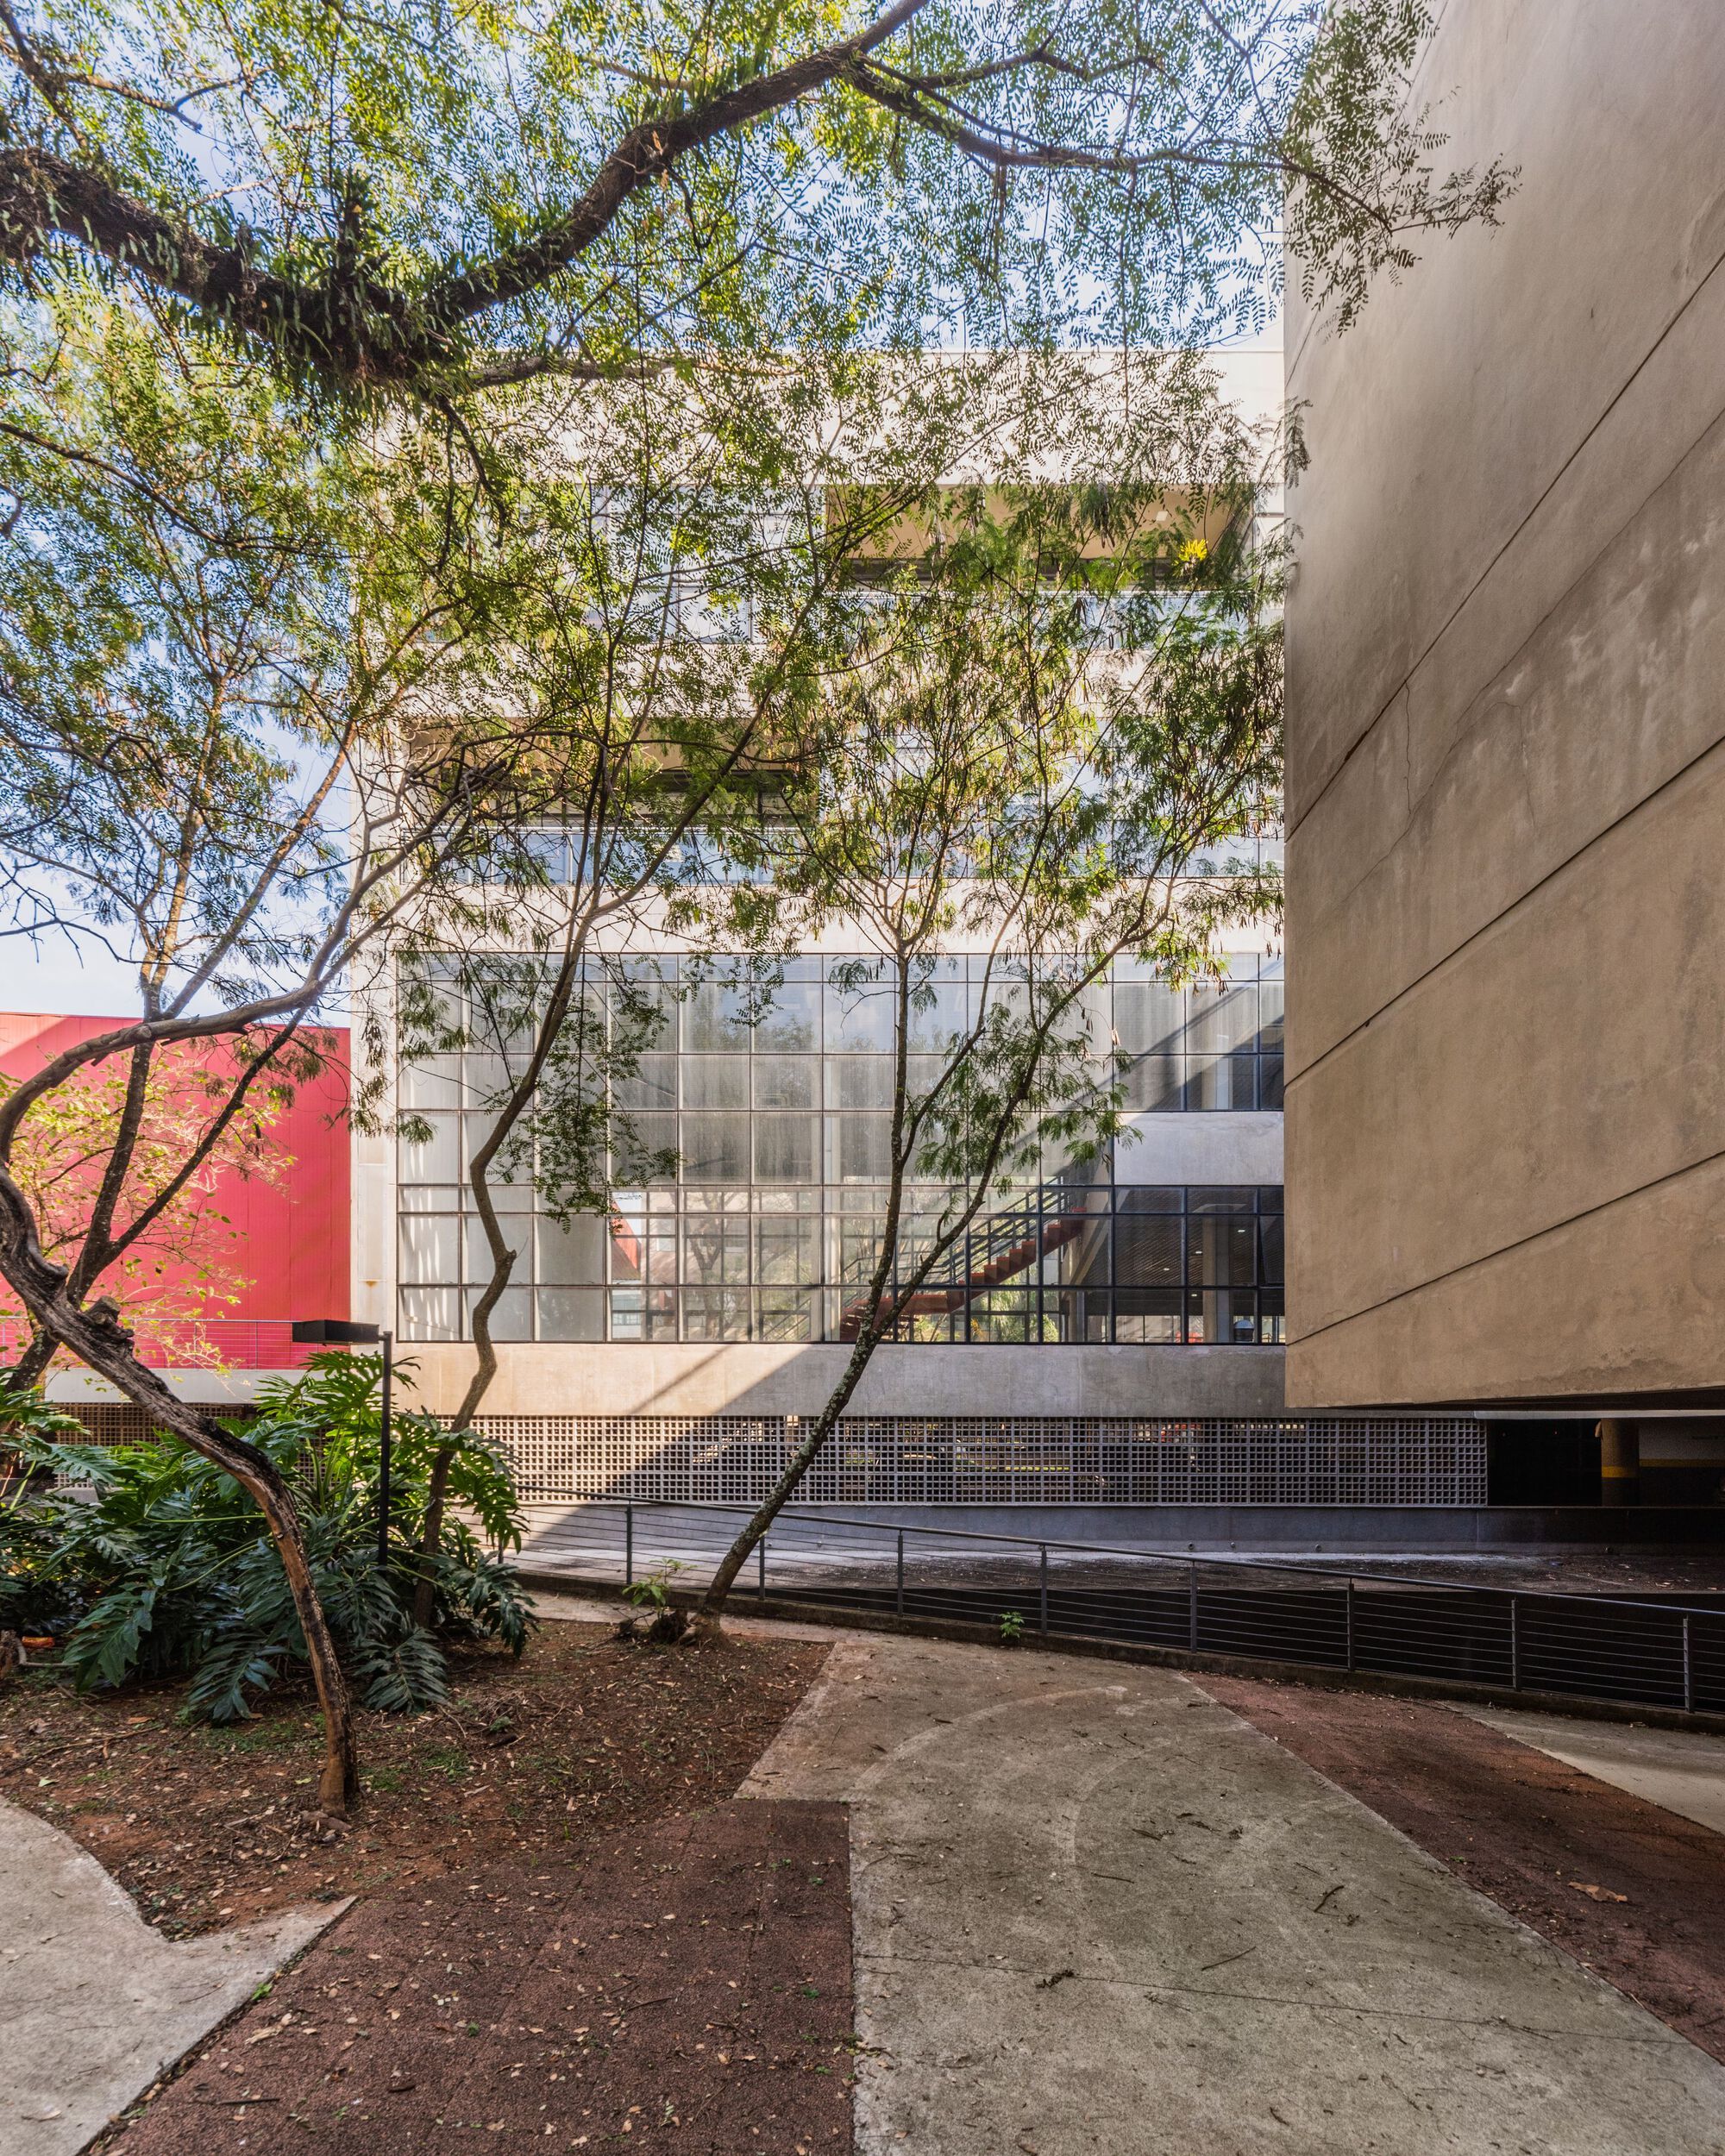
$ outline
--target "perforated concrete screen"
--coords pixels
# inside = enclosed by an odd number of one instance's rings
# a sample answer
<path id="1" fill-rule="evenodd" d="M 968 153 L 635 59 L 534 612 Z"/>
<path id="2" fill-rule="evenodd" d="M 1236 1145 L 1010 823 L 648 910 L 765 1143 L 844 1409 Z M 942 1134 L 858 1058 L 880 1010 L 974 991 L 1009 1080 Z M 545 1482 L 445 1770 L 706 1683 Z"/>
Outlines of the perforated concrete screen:
<path id="1" fill-rule="evenodd" d="M 1486 1502 L 1486 1445 L 1480 1426 L 1462 1418 L 1308 1420 L 855 1417 L 845 1419 L 812 1468 L 800 1496 L 812 1502 L 1241 1504 L 1454 1507 Z M 808 1427 L 799 1417 L 549 1416 L 482 1417 L 483 1426 L 514 1462 L 528 1499 L 557 1501 L 593 1495 L 701 1502 L 753 1501 L 765 1495 Z"/>

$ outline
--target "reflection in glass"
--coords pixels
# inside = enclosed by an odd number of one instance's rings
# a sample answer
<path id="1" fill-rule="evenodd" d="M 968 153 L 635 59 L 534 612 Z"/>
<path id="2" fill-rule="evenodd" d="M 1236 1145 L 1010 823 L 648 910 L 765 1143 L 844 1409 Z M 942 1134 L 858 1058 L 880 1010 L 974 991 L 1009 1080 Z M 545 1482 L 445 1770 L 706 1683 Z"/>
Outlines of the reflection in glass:
<path id="1" fill-rule="evenodd" d="M 829 1129 L 837 1134 L 835 1179 L 841 1182 L 887 1180 L 890 1175 L 892 1119 L 887 1114 L 852 1114 L 830 1119 Z"/>
<path id="2" fill-rule="evenodd" d="M 612 1094 L 618 1106 L 633 1111 L 669 1110 L 676 1107 L 678 1058 L 673 1054 L 642 1055 L 634 1071 L 614 1080 Z"/>
<path id="3" fill-rule="evenodd" d="M 816 1057 L 779 1055 L 756 1056 L 753 1062 L 753 1105 L 758 1109 L 812 1109 L 818 1106 L 819 1063 Z"/>
<path id="4" fill-rule="evenodd" d="M 750 1118 L 745 1113 L 708 1112 L 684 1113 L 680 1125 L 683 1181 L 687 1182 L 748 1186 L 750 1180 Z"/>
<path id="5" fill-rule="evenodd" d="M 755 1119 L 755 1180 L 761 1183 L 809 1183 L 815 1177 L 819 1123 L 812 1115 L 761 1115 Z"/>
<path id="6" fill-rule="evenodd" d="M 594 1288 L 541 1288 L 536 1293 L 539 1339 L 596 1343 L 605 1338 L 603 1289 Z"/>

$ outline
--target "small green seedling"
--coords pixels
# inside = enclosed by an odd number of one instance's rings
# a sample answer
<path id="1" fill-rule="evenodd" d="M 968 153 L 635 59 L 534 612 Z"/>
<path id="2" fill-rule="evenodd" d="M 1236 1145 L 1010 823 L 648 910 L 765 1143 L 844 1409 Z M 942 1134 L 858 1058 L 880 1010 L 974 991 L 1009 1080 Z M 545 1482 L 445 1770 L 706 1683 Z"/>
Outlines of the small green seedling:
<path id="1" fill-rule="evenodd" d="M 1024 1635 L 1026 1621 L 1022 1613 L 1010 1609 L 1002 1613 L 1000 1621 L 1000 1634 L 1002 1644 L 1016 1644 Z"/>
<path id="2" fill-rule="evenodd" d="M 662 1611 L 669 1607 L 669 1588 L 676 1575 L 688 1568 L 684 1561 L 672 1558 L 664 1561 L 647 1576 L 630 1583 L 624 1590 L 624 1598 L 638 1608 Z"/>

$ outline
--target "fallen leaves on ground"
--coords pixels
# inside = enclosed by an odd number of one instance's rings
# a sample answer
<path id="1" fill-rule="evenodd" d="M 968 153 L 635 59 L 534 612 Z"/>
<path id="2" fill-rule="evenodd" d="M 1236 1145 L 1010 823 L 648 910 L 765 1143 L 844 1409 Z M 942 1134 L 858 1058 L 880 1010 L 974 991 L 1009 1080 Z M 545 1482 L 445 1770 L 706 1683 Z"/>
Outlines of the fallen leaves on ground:
<path id="1" fill-rule="evenodd" d="M 314 1808 L 320 1729 L 310 1694 L 271 1699 L 253 1720 L 223 1730 L 179 1722 L 180 1688 L 160 1684 L 80 1697 L 47 1670 L 22 1671 L 0 1695 L 0 1792 L 60 1827 L 92 1851 L 170 1937 L 240 1922 L 271 1908 L 467 1869 L 484 1860 L 533 1860 L 617 1830 L 727 1797 L 821 1665 L 825 1647 L 736 1639 L 691 1650 L 619 1645 L 606 1627 L 557 1621 L 537 1632 L 520 1661 L 486 1648 L 455 1656 L 451 1706 L 419 1716 L 358 1715 L 365 1794 L 348 1832 L 337 1831 Z"/>

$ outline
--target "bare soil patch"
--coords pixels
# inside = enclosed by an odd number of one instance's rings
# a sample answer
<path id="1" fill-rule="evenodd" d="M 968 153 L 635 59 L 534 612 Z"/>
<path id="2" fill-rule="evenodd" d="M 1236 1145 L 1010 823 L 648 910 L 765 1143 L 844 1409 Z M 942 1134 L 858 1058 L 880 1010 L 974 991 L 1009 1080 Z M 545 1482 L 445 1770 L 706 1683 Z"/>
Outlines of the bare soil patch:
<path id="1" fill-rule="evenodd" d="M 367 1792 L 348 1831 L 336 1834 L 311 1810 L 320 1745 L 310 1693 L 272 1698 L 251 1722 L 221 1730 L 179 1723 L 180 1690 L 163 1684 L 79 1697 L 47 1671 L 23 1671 L 0 1689 L 0 1795 L 37 1813 L 88 1847 L 168 1936 L 228 1926 L 292 1902 L 404 1890 L 414 1883 L 580 1857 L 599 1839 L 726 1800 L 825 1661 L 825 1646 L 738 1639 L 694 1650 L 622 1646 L 600 1626 L 560 1622 L 537 1631 L 519 1662 L 490 1650 L 455 1657 L 452 1705 L 414 1719 L 362 1714 L 360 1732 Z"/>
<path id="2" fill-rule="evenodd" d="M 427 2156 L 482 2145 L 592 2152 L 661 2147 L 683 2156 L 849 2156 L 853 2049 L 847 1830 L 839 1805 L 742 1801 L 666 1821 L 557 1864 L 430 1880 L 364 1900 L 107 2145 L 113 2156 L 202 2156 L 213 2146 L 255 2156 L 317 2156 L 367 2146 Z"/>
<path id="3" fill-rule="evenodd" d="M 1472 1885 L 1716 2058 L 1725 2060 L 1725 1838 L 1436 1703 L 1204 1674 L 1201 1687 L 1359 1798 Z"/>

